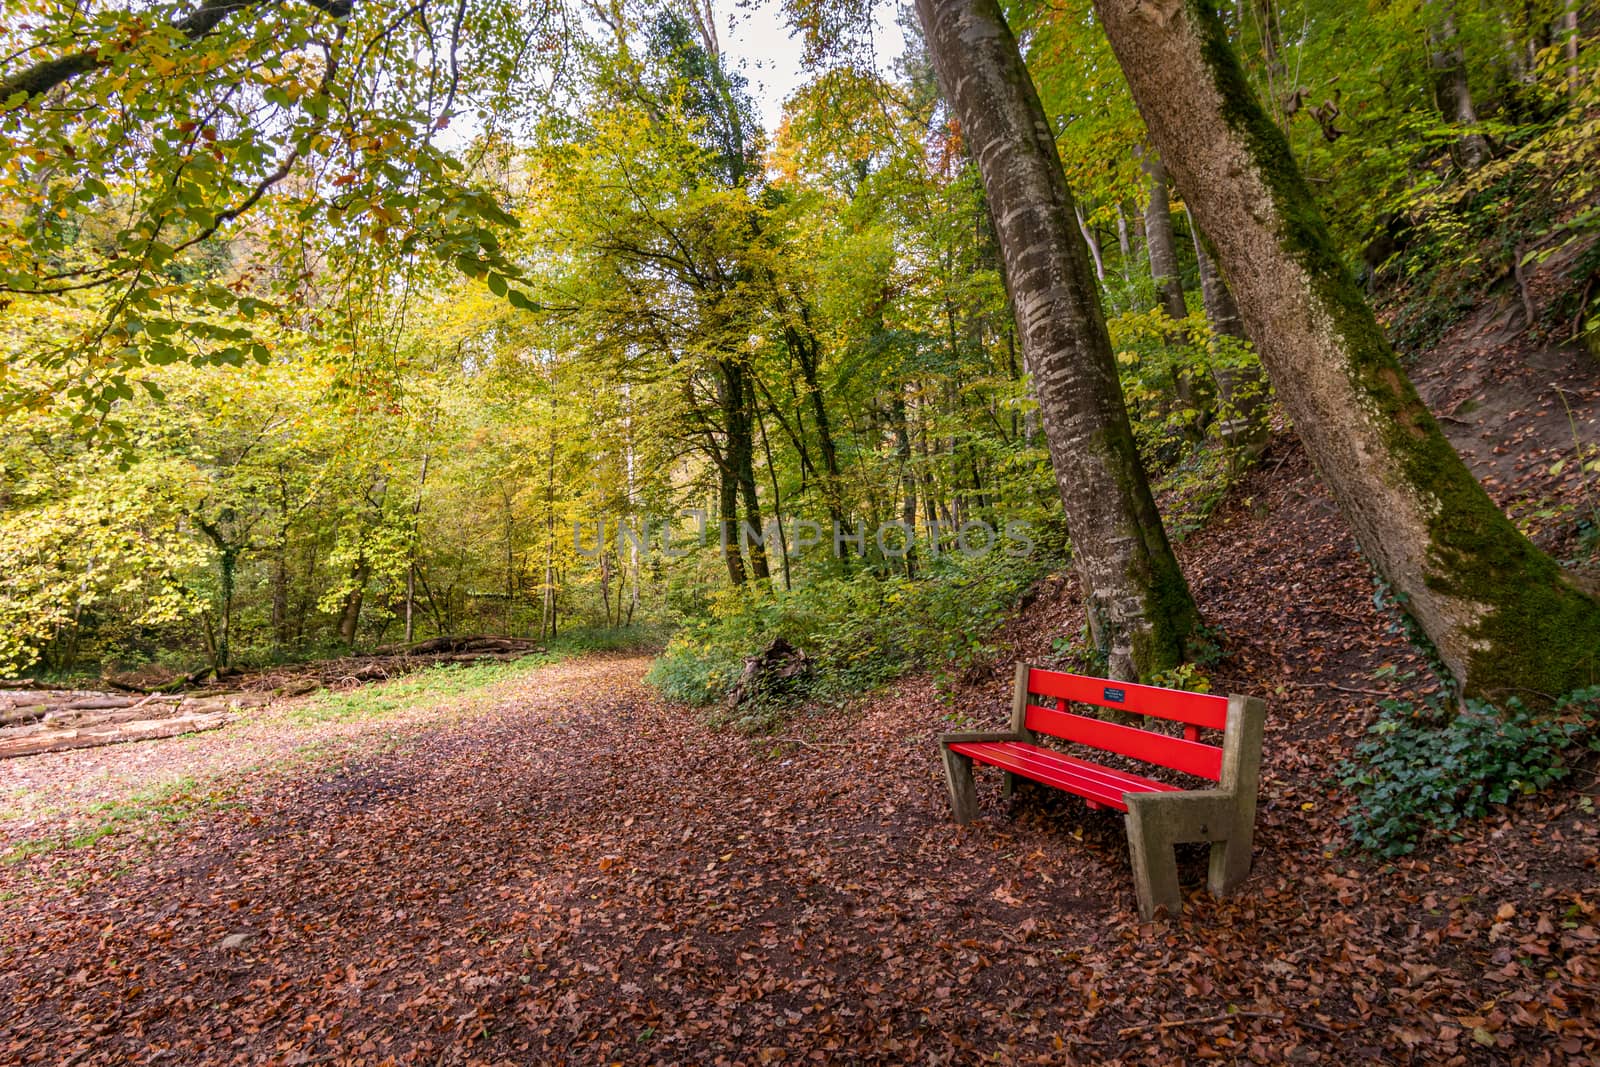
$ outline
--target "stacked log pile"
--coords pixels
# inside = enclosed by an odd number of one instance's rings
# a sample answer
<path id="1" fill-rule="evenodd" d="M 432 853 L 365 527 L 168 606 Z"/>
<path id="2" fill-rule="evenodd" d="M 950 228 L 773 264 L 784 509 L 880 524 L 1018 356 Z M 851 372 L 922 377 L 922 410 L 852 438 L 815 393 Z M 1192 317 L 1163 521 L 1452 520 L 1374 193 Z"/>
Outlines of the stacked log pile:
<path id="1" fill-rule="evenodd" d="M 236 718 L 241 709 L 263 705 L 275 698 L 301 696 L 322 688 L 343 689 L 379 681 L 439 664 L 508 661 L 546 650 L 528 639 L 477 635 L 439 637 L 407 646 L 387 646 L 369 654 L 251 671 L 209 668 L 184 675 L 149 670 L 112 676 L 104 683 L 118 692 L 32 688 L 0 688 L 0 758 L 164 737 L 217 728 Z"/>
<path id="2" fill-rule="evenodd" d="M 182 696 L 176 695 L 125 695 L 79 691 L 29 690 L 0 690 L 0 758 L 81 748 L 162 737 L 218 728 L 235 718 L 239 709 L 264 703 L 271 698 L 260 694 Z"/>

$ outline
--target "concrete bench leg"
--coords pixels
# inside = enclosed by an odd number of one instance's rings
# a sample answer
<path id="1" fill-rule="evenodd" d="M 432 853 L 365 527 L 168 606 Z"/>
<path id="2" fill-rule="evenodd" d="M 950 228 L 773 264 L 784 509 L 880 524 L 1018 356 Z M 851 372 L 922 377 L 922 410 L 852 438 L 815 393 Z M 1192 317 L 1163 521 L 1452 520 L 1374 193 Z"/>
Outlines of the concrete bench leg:
<path id="1" fill-rule="evenodd" d="M 1207 886 L 1218 898 L 1229 894 L 1245 880 L 1250 872 L 1260 767 L 1260 758 L 1265 721 L 1265 704 L 1254 698 L 1231 695 L 1220 786 L 1235 798 L 1232 824 L 1225 841 L 1212 845 Z"/>
<path id="2" fill-rule="evenodd" d="M 941 746 L 944 768 L 955 820 L 959 824 L 967 824 L 978 816 L 978 809 L 973 772 L 973 761 L 971 757 L 953 751 L 947 747 Z"/>
<path id="3" fill-rule="evenodd" d="M 1129 794 L 1126 821 L 1132 865 L 1141 917 L 1149 921 L 1162 906 L 1175 918 L 1182 908 L 1174 845 L 1181 842 L 1212 842 L 1211 886 L 1217 895 L 1224 895 L 1216 889 L 1219 874 L 1231 889 L 1248 874 L 1251 842 L 1248 827 L 1242 830 L 1234 796 L 1216 790 Z"/>
<path id="4" fill-rule="evenodd" d="M 1244 882 L 1250 873 L 1253 841 L 1253 824 L 1240 820 L 1227 840 L 1212 845 L 1208 877 L 1208 889 L 1214 896 L 1221 897 L 1226 896 Z"/>
<path id="5" fill-rule="evenodd" d="M 1182 905 L 1173 840 L 1161 809 L 1130 803 L 1125 819 L 1130 852 L 1130 857 L 1140 916 L 1147 921 L 1153 919 L 1158 908 L 1164 908 L 1170 916 L 1177 917 Z"/>

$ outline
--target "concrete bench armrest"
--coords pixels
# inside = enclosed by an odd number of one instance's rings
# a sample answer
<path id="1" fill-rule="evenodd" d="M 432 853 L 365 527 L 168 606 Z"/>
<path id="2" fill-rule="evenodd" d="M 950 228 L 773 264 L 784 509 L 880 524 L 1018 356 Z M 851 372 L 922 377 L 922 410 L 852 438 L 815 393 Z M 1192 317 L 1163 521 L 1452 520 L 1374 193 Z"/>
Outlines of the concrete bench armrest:
<path id="1" fill-rule="evenodd" d="M 942 735 L 938 740 L 941 745 L 1019 741 L 1027 740 L 1023 735 L 1010 731 L 974 731 L 972 732 L 955 732 Z"/>

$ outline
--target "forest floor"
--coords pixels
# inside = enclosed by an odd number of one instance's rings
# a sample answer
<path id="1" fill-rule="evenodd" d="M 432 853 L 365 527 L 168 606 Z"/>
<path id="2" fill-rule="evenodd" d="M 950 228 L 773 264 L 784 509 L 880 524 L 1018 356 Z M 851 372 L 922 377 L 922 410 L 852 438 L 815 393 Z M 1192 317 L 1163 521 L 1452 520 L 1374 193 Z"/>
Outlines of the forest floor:
<path id="1" fill-rule="evenodd" d="M 223 1063 L 1172 1063 L 1208 1059 L 1342 1063 L 1600 1063 L 1600 818 L 1595 771 L 1393 864 L 1347 853 L 1333 777 L 1383 697 L 1421 697 L 1433 683 L 1389 616 L 1375 608 L 1369 571 L 1297 445 L 1284 437 L 1181 548 L 1187 574 L 1228 655 L 1209 671 L 1215 688 L 1263 695 L 1270 702 L 1254 872 L 1239 896 L 1218 902 L 1203 892 L 1203 853 L 1183 855 L 1189 900 L 1181 918 L 1138 922 L 1120 816 L 1029 790 L 1008 811 L 992 774 L 979 783 L 984 817 L 966 828 L 951 824 L 933 738 L 953 723 L 998 724 L 1006 717 L 1008 659 L 969 674 L 956 694 L 914 677 L 847 708 L 806 711 L 777 739 L 710 731 L 696 711 L 663 705 L 641 681 L 649 660 L 628 654 L 428 673 L 346 693 L 279 703 L 208 735 L 6 760 L 0 774 L 0 1063 Z M 1507 504 L 1548 498 L 1541 541 L 1573 545 L 1585 491 L 1542 453 L 1495 484 Z M 1045 661 L 1083 625 L 1071 579 L 1048 582 L 1000 637 L 1010 655 Z M 1458 411 L 1458 433 L 1531 434 L 1537 397 L 1479 427 Z"/>

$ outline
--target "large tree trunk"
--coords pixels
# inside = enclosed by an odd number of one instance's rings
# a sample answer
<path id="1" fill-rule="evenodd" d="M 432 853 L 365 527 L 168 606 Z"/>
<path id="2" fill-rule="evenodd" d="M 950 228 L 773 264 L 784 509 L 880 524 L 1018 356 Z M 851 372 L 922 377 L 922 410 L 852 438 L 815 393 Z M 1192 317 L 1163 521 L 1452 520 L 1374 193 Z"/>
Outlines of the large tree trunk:
<path id="1" fill-rule="evenodd" d="M 1230 447 L 1255 456 L 1262 450 L 1269 435 L 1266 417 L 1266 386 L 1258 366 L 1253 362 L 1244 367 L 1214 361 L 1212 371 L 1221 417 L 1214 427 L 1219 437 Z M 1190 225 L 1207 318 L 1215 335 L 1245 340 L 1247 336 L 1237 303 L 1217 268 L 1204 236 L 1191 217 Z"/>
<path id="2" fill-rule="evenodd" d="M 198 516 L 193 516 L 196 526 L 211 540 L 218 553 L 220 627 L 212 650 L 214 666 L 220 668 L 229 666 L 231 653 L 231 624 L 237 562 L 241 547 L 230 540 L 223 532 L 224 525 L 232 522 L 232 509 L 225 509 L 214 524 Z"/>
<path id="3" fill-rule="evenodd" d="M 977 160 L 1005 265 L 1025 363 L 1037 383 L 1045 429 L 1096 640 L 1109 656 L 1109 669 L 1118 677 L 1147 676 L 1181 661 L 1198 616 L 1174 557 L 1136 452 L 1098 293 L 1050 128 L 1013 36 L 995 0 L 916 0 L 939 80 Z"/>
<path id="4" fill-rule="evenodd" d="M 370 573 L 370 566 L 363 555 L 352 573 L 352 588 L 345 598 L 338 624 L 338 634 L 343 644 L 348 647 L 353 647 L 355 643 L 363 604 L 366 583 Z"/>
<path id="5" fill-rule="evenodd" d="M 740 548 L 739 509 L 742 467 L 738 453 L 740 446 L 740 424 L 744 402 L 742 394 L 743 376 L 737 364 L 731 360 L 720 360 L 717 365 L 719 400 L 724 441 L 720 454 L 716 457 L 719 477 L 719 538 L 731 584 L 742 585 L 748 578 Z M 746 437 L 743 444 L 748 448 L 751 444 Z"/>
<path id="6" fill-rule="evenodd" d="M 751 571 L 756 579 L 766 582 L 770 577 L 767 556 L 762 542 L 763 526 L 754 471 L 755 432 L 753 415 L 754 391 L 747 368 L 736 360 L 729 359 L 722 362 L 725 393 L 724 405 L 726 445 L 725 458 L 736 479 L 739 499 L 743 507 L 743 529 L 735 525 L 731 534 L 749 556 Z"/>
<path id="7" fill-rule="evenodd" d="M 1489 143 L 1482 133 L 1477 130 L 1478 118 L 1469 83 L 1467 65 L 1455 22 L 1453 0 L 1443 0 L 1442 9 L 1434 35 L 1431 59 L 1440 110 L 1445 120 L 1465 130 L 1454 151 L 1463 169 L 1473 170 L 1483 165 L 1492 156 Z"/>
<path id="8" fill-rule="evenodd" d="M 1152 275 L 1157 294 L 1157 303 L 1174 322 L 1187 318 L 1188 310 L 1179 267 L 1174 226 L 1172 221 L 1168 185 L 1168 175 L 1158 152 L 1146 149 L 1141 160 L 1141 166 L 1148 180 L 1148 197 L 1145 215 L 1145 227 Z"/>
<path id="9" fill-rule="evenodd" d="M 1563 49 L 1567 63 L 1566 72 L 1569 94 L 1575 98 L 1581 93 L 1581 68 L 1579 63 L 1580 49 L 1580 32 L 1578 0 L 1566 0 L 1565 8 L 1562 19 L 1562 28 L 1565 39 Z"/>
<path id="10" fill-rule="evenodd" d="M 738 480 L 732 469 L 727 467 L 725 457 L 718 471 L 719 478 L 718 511 L 720 544 L 731 585 L 743 585 L 748 578 L 739 546 L 738 527 Z"/>
<path id="11" fill-rule="evenodd" d="M 1147 125 L 1195 218 L 1215 244 L 1219 262 L 1278 395 L 1367 556 L 1397 594 L 1467 693 L 1562 693 L 1600 678 L 1600 603 L 1518 533 L 1457 456 L 1404 373 L 1333 241 L 1281 133 L 1258 105 L 1230 46 L 1226 26 L 1210 5 L 1197 0 L 1095 0 L 1095 6 Z"/>

